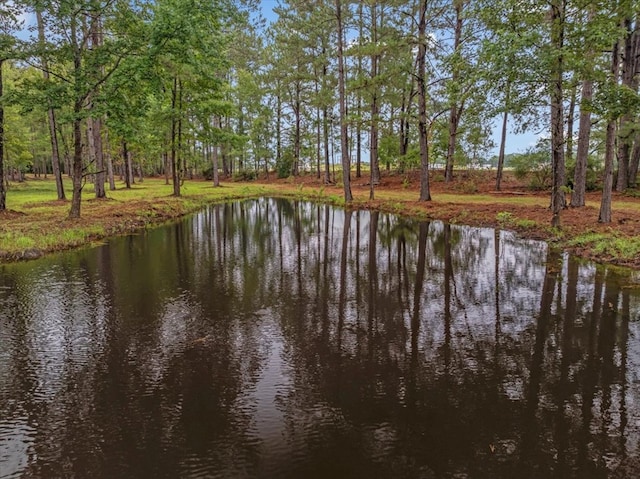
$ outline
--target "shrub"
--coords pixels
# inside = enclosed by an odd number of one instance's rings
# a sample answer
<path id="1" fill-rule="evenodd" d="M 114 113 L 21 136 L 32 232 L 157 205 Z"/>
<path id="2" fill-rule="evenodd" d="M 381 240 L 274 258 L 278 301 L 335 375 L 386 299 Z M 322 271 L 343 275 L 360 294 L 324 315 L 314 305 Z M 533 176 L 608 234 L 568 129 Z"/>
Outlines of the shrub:
<path id="1" fill-rule="evenodd" d="M 529 179 L 529 187 L 536 190 L 545 189 L 551 187 L 552 175 L 552 169 L 550 149 L 548 140 L 540 140 L 535 146 L 530 148 L 524 153 L 511 155 L 510 159 L 509 166 L 513 167 L 516 178 L 520 180 Z"/>
<path id="2" fill-rule="evenodd" d="M 248 170 L 242 170 L 238 171 L 233 174 L 233 180 L 236 181 L 252 181 L 256 179 L 257 177 L 257 172 L 254 170 L 250 170 L 246 169 Z"/>
<path id="3" fill-rule="evenodd" d="M 291 175 L 293 163 L 293 153 L 289 150 L 285 150 L 280 158 L 276 162 L 275 167 L 276 173 L 278 178 L 287 178 Z"/>

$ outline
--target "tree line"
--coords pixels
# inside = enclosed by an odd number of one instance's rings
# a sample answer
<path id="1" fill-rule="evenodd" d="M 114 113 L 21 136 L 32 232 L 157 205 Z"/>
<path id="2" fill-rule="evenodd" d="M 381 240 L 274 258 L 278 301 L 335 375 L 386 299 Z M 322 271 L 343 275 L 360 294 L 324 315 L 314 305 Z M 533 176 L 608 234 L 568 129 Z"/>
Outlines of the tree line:
<path id="1" fill-rule="evenodd" d="M 343 182 L 345 201 L 351 201 L 350 176 L 368 175 L 372 198 L 382 170 L 421 169 L 420 200 L 430 201 L 429 169 L 442 167 L 445 182 L 452 183 L 457 166 L 485 164 L 496 146 L 496 189 L 500 190 L 509 132 L 533 131 L 548 139 L 553 224 L 559 226 L 569 187 L 572 208 L 584 206 L 590 164 L 602 166 L 600 222 L 611 222 L 611 193 L 636 187 L 640 149 L 638 74 L 640 4 L 631 0 L 330 0 L 280 0 L 267 20 L 259 2 L 222 0 L 18 0 L 0 2 L 0 80 L 0 194 L 0 210 L 5 208 L 6 178 L 26 169 L 56 176 L 59 200 L 66 197 L 61 176 L 70 174 L 73 186 L 70 217 L 80 217 L 80 197 L 86 181 L 91 181 L 98 199 L 117 186 L 114 177 L 119 174 L 128 188 L 143 174 L 163 174 L 177 196 L 184 180 L 204 173 L 218 186 L 220 175 L 248 178 L 275 170 L 280 177 L 311 171 L 326 183 Z M 491 133 L 495 127 L 501 132 L 498 144 L 494 146 Z"/>

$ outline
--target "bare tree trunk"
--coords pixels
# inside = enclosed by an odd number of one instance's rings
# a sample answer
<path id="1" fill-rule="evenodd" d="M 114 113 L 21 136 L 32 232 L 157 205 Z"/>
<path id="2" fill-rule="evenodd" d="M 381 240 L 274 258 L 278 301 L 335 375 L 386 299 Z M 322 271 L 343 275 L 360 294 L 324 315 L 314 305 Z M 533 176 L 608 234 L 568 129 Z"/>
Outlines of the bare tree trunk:
<path id="1" fill-rule="evenodd" d="M 632 183 L 630 175 L 630 162 L 633 142 L 635 136 L 633 132 L 626 126 L 633 123 L 633 116 L 629 113 L 623 116 L 620 120 L 619 129 L 620 134 L 618 150 L 618 173 L 616 187 L 616 191 L 624 191 Z M 637 69 L 638 65 L 638 51 L 639 33 L 633 29 L 633 21 L 631 17 L 624 20 L 624 27 L 627 33 L 624 42 L 624 50 L 622 60 L 622 84 L 628 87 L 633 91 L 638 91 Z"/>
<path id="2" fill-rule="evenodd" d="M 550 113 L 551 119 L 551 138 L 552 160 L 553 179 L 551 201 L 552 217 L 551 226 L 560 227 L 560 212 L 565 206 L 564 194 L 565 172 L 564 144 L 563 131 L 564 127 L 563 104 L 563 75 L 564 61 L 562 50 L 564 44 L 565 0 L 551 0 L 551 44 L 555 51 L 555 57 L 553 61 L 551 72 L 551 109 Z"/>
<path id="3" fill-rule="evenodd" d="M 351 202 L 353 198 L 350 186 L 350 161 L 348 147 L 348 128 L 346 114 L 346 104 L 345 79 L 343 45 L 344 39 L 343 35 L 342 0 L 335 0 L 336 9 L 337 29 L 338 78 L 339 92 L 339 96 L 341 135 L 341 151 L 344 194 L 345 198 L 345 202 Z"/>
<path id="4" fill-rule="evenodd" d="M 165 180 L 165 185 L 169 185 L 170 183 L 169 178 L 169 174 L 171 170 L 170 157 L 166 149 L 164 149 L 163 154 L 163 165 Z"/>
<path id="5" fill-rule="evenodd" d="M 501 191 L 501 184 L 503 173 L 505 155 L 508 120 L 508 112 L 510 104 L 510 96 L 511 82 L 507 81 L 506 87 L 502 127 L 497 169 L 496 180 L 496 190 Z"/>
<path id="6" fill-rule="evenodd" d="M 112 158 L 109 146 L 108 133 L 108 128 L 104 128 L 104 143 L 106 146 L 105 151 L 105 158 L 107 169 L 107 174 L 109 185 L 109 189 L 112 191 L 116 190 L 116 186 L 115 182 L 113 164 Z"/>
<path id="7" fill-rule="evenodd" d="M 219 164 L 218 157 L 218 147 L 219 146 L 216 145 L 212 146 L 212 151 L 213 173 L 213 186 L 215 187 L 220 187 L 218 168 L 219 167 L 218 162 Z"/>
<path id="8" fill-rule="evenodd" d="M 296 81 L 295 88 L 295 98 L 294 105 L 295 123 L 294 146 L 294 156 L 291 174 L 294 176 L 299 176 L 299 169 L 301 149 L 301 86 L 299 81 Z"/>
<path id="9" fill-rule="evenodd" d="M 603 223 L 610 223 L 612 219 L 611 202 L 612 204 L 613 176 L 613 169 L 616 128 L 616 123 L 614 119 L 610 119 L 607 124 L 605 147 L 605 167 L 603 177 L 603 189 L 598 222 Z"/>
<path id="10" fill-rule="evenodd" d="M 428 0 L 422 0 L 420 3 L 420 9 L 418 27 L 418 43 L 417 74 L 419 105 L 419 135 L 421 166 L 421 171 L 420 175 L 421 181 L 420 194 L 419 201 L 431 201 L 429 178 L 429 158 L 427 132 L 427 121 L 426 86 L 425 82 L 426 66 L 426 13 L 427 4 Z"/>
<path id="11" fill-rule="evenodd" d="M 4 59 L 0 57 L 0 211 L 6 211 L 6 194 L 4 170 L 4 144 L 5 140 L 4 131 L 4 110 L 2 101 L 3 91 L 3 69 Z"/>
<path id="12" fill-rule="evenodd" d="M 591 127 L 591 113 L 589 105 L 593 97 L 593 80 L 585 80 L 582 84 L 582 91 L 580 112 L 578 142 L 576 156 L 576 164 L 574 173 L 573 190 L 571 194 L 571 207 L 585 207 L 586 180 L 589 150 Z"/>
<path id="13" fill-rule="evenodd" d="M 280 83 L 278 80 L 277 85 L 276 110 L 276 164 L 280 164 L 282 157 L 282 103 L 280 93 Z M 227 170 L 225 166 L 224 171 L 225 175 L 227 175 Z M 326 64 L 324 70 L 324 74 L 326 77 Z"/>
<path id="14" fill-rule="evenodd" d="M 362 144 L 362 95 L 358 94 L 357 97 L 356 107 L 357 111 L 356 134 L 356 178 L 361 178 L 362 174 L 361 168 L 362 156 L 361 148 Z M 362 41 L 364 37 L 364 29 L 363 0 L 358 1 L 358 19 L 359 33 L 358 38 L 359 46 L 362 46 Z M 362 75 L 363 69 L 362 55 L 358 55 L 357 72 L 358 75 Z M 373 10 L 375 7 L 375 2 L 372 6 Z"/>
<path id="15" fill-rule="evenodd" d="M 95 176 L 95 194 L 96 198 L 106 198 L 105 186 L 106 174 L 104 162 L 102 135 L 102 119 L 97 115 L 92 121 L 92 138 L 94 150 L 96 175 Z M 94 17 L 91 25 L 90 40 L 93 48 L 98 49 L 102 44 L 101 19 Z M 93 111 L 93 94 L 92 96 L 89 109 Z M 100 74 L 105 74 L 102 70 Z"/>
<path id="16" fill-rule="evenodd" d="M 640 159 L 640 133 L 636 133 L 635 140 L 630 162 L 629 173 L 629 186 L 633 188 L 637 187 L 637 179 L 639 167 Z"/>
<path id="17" fill-rule="evenodd" d="M 80 218 L 81 212 L 81 198 L 83 186 L 83 158 L 81 122 L 81 115 L 83 108 L 83 98 L 79 90 L 80 86 L 80 76 L 82 64 L 81 52 L 78 43 L 76 18 L 72 17 L 70 28 L 70 38 L 73 51 L 73 71 L 76 88 L 74 92 L 73 125 L 73 140 L 74 146 L 73 150 L 72 171 L 72 199 L 69 217 L 75 219 Z"/>
<path id="18" fill-rule="evenodd" d="M 54 109 L 49 105 L 47 112 L 49 130 L 52 152 L 52 170 L 55 178 L 58 201 L 66 199 L 60 166 L 60 159 L 57 134 L 56 129 L 56 122 Z M 38 38 L 41 45 L 44 44 L 45 39 L 44 30 L 44 25 L 40 8 L 36 8 L 36 16 L 38 32 Z M 43 75 L 46 84 L 50 78 L 48 65 L 44 55 L 42 59 Z"/>
<path id="19" fill-rule="evenodd" d="M 374 91 L 372 92 L 371 109 L 370 147 L 370 182 L 371 186 L 370 191 L 370 199 L 373 199 L 373 185 L 380 183 L 380 174 L 378 152 L 379 135 L 378 128 L 379 105 L 378 102 L 378 92 L 375 80 L 379 72 L 379 55 L 377 51 L 378 35 L 378 30 L 377 26 L 378 20 L 377 4 L 374 0 L 371 5 L 372 41 L 374 45 L 374 52 L 371 56 L 371 75 Z"/>
<path id="20" fill-rule="evenodd" d="M 570 164 L 573 158 L 573 146 L 575 114 L 575 110 L 577 93 L 577 80 L 572 80 L 571 85 L 570 100 L 567 113 L 566 139 L 566 143 L 565 164 L 569 163 Z"/>
<path id="21" fill-rule="evenodd" d="M 321 150 L 322 146 L 321 139 L 321 110 L 319 105 L 316 108 L 316 178 L 320 180 L 321 174 Z M 315 89 L 315 93 L 319 98 L 319 83 L 317 79 L 318 74 L 315 72 L 316 80 L 314 83 Z M 268 176 L 268 168 L 265 168 L 267 172 Z M 266 165 L 266 159 L 265 162 Z"/>
<path id="22" fill-rule="evenodd" d="M 325 105 L 323 108 L 323 115 L 324 153 L 324 184 L 331 184 L 330 163 L 330 156 L 329 133 L 330 123 L 328 115 L 328 109 Z"/>
<path id="23" fill-rule="evenodd" d="M 605 144 L 605 160 L 603 182 L 603 189 L 598 222 L 602 223 L 610 223 L 612 219 L 611 203 L 612 203 L 613 178 L 616 132 L 616 119 L 612 117 L 608 119 Z M 611 72 L 611 81 L 617 82 L 619 74 L 619 42 L 615 42 L 612 49 Z"/>
<path id="24" fill-rule="evenodd" d="M 131 168 L 130 163 L 130 155 L 128 149 L 127 141 L 123 139 L 122 144 L 123 169 L 125 184 L 125 189 L 130 189 L 132 185 L 132 176 L 130 173 Z"/>
<path id="25" fill-rule="evenodd" d="M 80 100 L 76 99 L 74 106 L 73 134 L 74 146 L 74 150 L 72 166 L 72 180 L 73 190 L 71 206 L 69 217 L 75 219 L 80 218 L 81 210 L 81 199 L 83 175 L 82 142 L 81 119 L 82 104 Z M 79 63 L 78 59 L 74 60 Z M 76 66 L 79 68 L 79 64 Z"/>
<path id="26" fill-rule="evenodd" d="M 104 161 L 102 152 L 101 123 L 100 119 L 88 117 L 86 121 L 87 125 L 87 137 L 88 141 L 90 162 L 95 163 L 95 168 L 96 170 L 94 188 L 96 198 L 105 198 L 106 194 L 104 185 L 105 181 Z"/>
<path id="27" fill-rule="evenodd" d="M 177 127 L 176 112 L 178 81 L 176 76 L 173 81 L 172 92 L 172 109 L 171 132 L 171 167 L 173 186 L 173 195 L 178 197 L 180 194 L 180 181 L 178 169 L 179 168 L 176 147 L 176 129 Z"/>
<path id="28" fill-rule="evenodd" d="M 451 105 L 449 120 L 449 134 L 447 155 L 445 173 L 445 182 L 451 182 L 453 179 L 453 168 L 457 143 L 457 136 L 461 110 L 458 98 L 454 98 Z M 454 7 L 456 15 L 456 20 L 454 34 L 454 56 L 458 53 L 460 46 L 462 35 L 463 17 L 462 19 L 463 0 L 454 0 Z M 454 65 L 452 69 L 452 82 L 455 86 L 459 80 L 460 76 L 459 68 L 455 65 L 458 63 L 454 60 Z"/>
<path id="29" fill-rule="evenodd" d="M 52 150 L 52 166 L 53 174 L 55 179 L 58 198 L 60 200 L 66 199 L 62 178 L 62 174 L 60 166 L 60 157 L 57 138 L 55 113 L 53 108 L 49 108 L 47 113 Z"/>

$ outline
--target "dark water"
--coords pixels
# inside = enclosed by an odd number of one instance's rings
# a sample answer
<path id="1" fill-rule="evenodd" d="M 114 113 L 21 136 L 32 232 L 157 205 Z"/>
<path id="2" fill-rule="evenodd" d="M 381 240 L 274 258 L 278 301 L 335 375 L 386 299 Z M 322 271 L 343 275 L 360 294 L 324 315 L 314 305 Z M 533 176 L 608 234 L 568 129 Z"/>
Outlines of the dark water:
<path id="1" fill-rule="evenodd" d="M 640 477 L 640 292 L 623 273 L 550 254 L 542 243 L 516 241 L 508 232 L 417 222 L 370 212 L 348 213 L 325 206 L 263 199 L 214 207 L 179 224 L 136 236 L 116 239 L 103 246 L 23 264 L 0 266 L 0 477 L 69 478 L 546 478 Z"/>

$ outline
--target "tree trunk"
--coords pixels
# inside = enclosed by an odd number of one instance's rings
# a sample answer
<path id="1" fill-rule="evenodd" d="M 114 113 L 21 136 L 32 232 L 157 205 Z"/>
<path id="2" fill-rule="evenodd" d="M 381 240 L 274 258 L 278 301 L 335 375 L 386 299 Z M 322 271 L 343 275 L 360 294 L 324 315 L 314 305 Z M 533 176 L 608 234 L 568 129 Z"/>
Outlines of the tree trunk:
<path id="1" fill-rule="evenodd" d="M 356 109 L 357 120 L 356 125 L 356 178 L 361 178 L 362 174 L 361 168 L 362 158 L 361 145 L 362 147 L 362 95 L 358 94 L 357 96 Z M 358 36 L 358 41 L 360 48 L 362 45 L 362 40 L 364 37 L 364 30 L 363 1 L 361 0 L 358 3 L 358 25 L 359 29 Z M 357 75 L 362 75 L 363 69 L 362 55 L 358 55 Z M 375 2 L 372 6 L 373 10 L 375 7 Z"/>
<path id="2" fill-rule="evenodd" d="M 47 112 L 48 122 L 52 152 L 52 169 L 56 182 L 56 187 L 58 200 L 62 200 L 66 199 L 60 166 L 60 159 L 56 126 L 55 113 L 53 108 L 49 105 Z M 37 23 L 39 44 L 43 45 L 45 41 L 44 26 L 41 10 L 38 6 L 35 11 Z M 43 76 L 47 84 L 50 78 L 48 65 L 44 55 L 41 61 L 43 69 Z"/>
<path id="3" fill-rule="evenodd" d="M 620 120 L 619 129 L 620 134 L 618 152 L 618 173 L 616 187 L 616 191 L 623 191 L 630 186 L 632 182 L 630 176 L 630 160 L 634 138 L 634 132 L 626 126 L 633 124 L 633 116 L 629 113 L 623 116 Z M 638 31 L 634 32 L 632 18 L 627 18 L 624 22 L 624 27 L 627 33 L 624 42 L 624 50 L 622 60 L 622 84 L 628 87 L 633 91 L 637 91 L 638 87 L 638 82 L 636 77 L 638 61 Z"/>
<path id="4" fill-rule="evenodd" d="M 218 169 L 219 165 L 218 156 L 218 146 L 214 145 L 212 148 L 213 175 L 213 185 L 214 187 L 218 187 L 220 186 Z"/>
<path id="5" fill-rule="evenodd" d="M 104 169 L 104 162 L 101 133 L 101 120 L 98 118 L 87 117 L 87 132 L 90 155 L 91 160 L 95 162 L 95 167 L 96 171 L 94 189 L 96 198 L 105 198 L 106 194 L 104 185 L 106 176 Z"/>
<path id="6" fill-rule="evenodd" d="M 613 169 L 616 128 L 616 123 L 614 119 L 610 119 L 607 124 L 606 139 L 605 143 L 606 147 L 605 154 L 605 165 L 603 177 L 603 189 L 598 222 L 602 223 L 610 223 L 612 219 L 611 202 L 612 204 L 613 176 Z"/>
<path id="7" fill-rule="evenodd" d="M 5 140 L 4 131 L 4 109 L 2 99 L 3 101 L 3 69 L 4 59 L 0 58 L 0 211 L 6 211 L 6 195 L 4 169 L 4 144 Z"/>
<path id="8" fill-rule="evenodd" d="M 65 200 L 66 198 L 60 165 L 60 159 L 56 129 L 56 122 L 54 108 L 48 108 L 48 121 L 52 151 L 52 169 L 55 180 L 58 200 Z"/>
<path id="9" fill-rule="evenodd" d="M 376 84 L 376 80 L 379 70 L 379 55 L 377 51 L 378 46 L 377 13 L 377 3 L 373 1 L 371 7 L 372 40 L 374 47 L 374 52 L 371 56 L 371 77 L 374 89 L 372 93 L 371 108 L 370 148 L 370 182 L 371 186 L 370 195 L 370 199 L 373 199 L 373 185 L 380 183 L 380 174 L 378 154 L 378 142 L 379 144 L 378 125 L 379 108 L 378 99 L 378 92 Z"/>
<path id="10" fill-rule="evenodd" d="M 170 183 L 169 178 L 169 174 L 171 170 L 170 159 L 168 152 L 164 148 L 163 155 L 163 165 L 165 180 L 165 185 L 169 185 Z"/>
<path id="11" fill-rule="evenodd" d="M 350 186 L 350 161 L 348 147 L 348 128 L 346 114 L 346 103 L 345 80 L 343 45 L 344 40 L 343 35 L 343 25 L 341 0 L 335 0 L 337 25 L 337 44 L 338 66 L 339 105 L 341 132 L 341 151 L 343 183 L 345 202 L 351 202 L 353 198 Z"/>
<path id="12" fill-rule="evenodd" d="M 103 144 L 102 137 L 102 120 L 100 116 L 96 116 L 93 120 L 93 144 L 94 148 L 96 176 L 94 185 L 96 198 L 106 198 L 105 186 L 106 174 L 104 162 Z M 93 18 L 90 36 L 91 44 L 91 48 L 97 49 L 102 45 L 101 18 Z M 93 110 L 93 102 L 90 102 L 90 110 Z M 104 71 L 100 71 L 102 76 Z"/>
<path id="13" fill-rule="evenodd" d="M 81 74 L 82 60 L 80 47 L 78 46 L 76 18 L 72 17 L 70 28 L 70 42 L 73 49 L 73 65 L 74 83 L 75 87 L 74 92 L 74 102 L 72 127 L 74 148 L 73 148 L 72 171 L 72 199 L 69 217 L 75 219 L 80 218 L 81 212 L 81 199 L 83 184 L 83 157 L 81 121 L 83 106 L 83 97 L 81 91 Z"/>
<path id="14" fill-rule="evenodd" d="M 318 105 L 316 108 L 316 178 L 320 180 L 321 174 L 321 151 L 322 147 L 321 128 L 321 113 L 320 108 Z M 316 78 L 315 85 L 315 92 L 318 97 L 319 95 L 319 86 Z M 316 76 L 317 78 L 317 71 Z M 267 174 L 268 176 L 268 169 Z M 266 165 L 266 159 L 265 162 Z"/>
<path id="15" fill-rule="evenodd" d="M 454 97 L 451 106 L 449 120 L 449 134 L 445 173 L 445 182 L 451 182 L 453 179 L 453 168 L 457 143 L 457 137 L 460 113 L 459 99 Z M 454 34 L 454 56 L 458 54 L 460 46 L 462 35 L 463 17 L 462 19 L 463 0 L 454 0 L 454 7 L 456 15 L 456 20 Z M 454 64 L 452 70 L 452 76 L 451 80 L 455 88 L 458 88 L 457 82 L 460 80 L 460 74 L 457 59 L 454 58 Z"/>
<path id="16" fill-rule="evenodd" d="M 81 201 L 83 173 L 82 146 L 81 115 L 82 105 L 80 100 L 76 100 L 74 107 L 73 134 L 74 148 L 72 166 L 72 197 L 71 208 L 68 216 L 75 219 L 80 218 L 81 212 Z"/>
<path id="17" fill-rule="evenodd" d="M 637 179 L 640 160 L 640 133 L 636 133 L 635 140 L 630 162 L 629 173 L 629 186 L 633 188 L 637 187 Z"/>
<path id="18" fill-rule="evenodd" d="M 278 80 L 277 85 L 276 108 L 276 164 L 280 164 L 282 157 L 282 103 L 280 93 L 280 83 Z M 325 76 L 326 74 L 326 65 L 325 67 Z M 225 167 L 224 173 L 227 173 Z"/>
<path id="19" fill-rule="evenodd" d="M 177 126 L 176 111 L 178 82 L 177 77 L 173 79 L 172 94 L 172 109 L 171 132 L 171 167 L 173 186 L 173 196 L 180 197 L 180 182 L 178 168 L 178 161 L 176 153 L 176 130 Z"/>
<path id="20" fill-rule="evenodd" d="M 294 176 L 299 176 L 299 169 L 301 149 L 301 86 L 299 81 L 296 81 L 295 90 L 295 100 L 294 105 L 295 123 L 294 146 L 294 156 L 291 174 Z"/>
<path id="21" fill-rule="evenodd" d="M 571 94 L 567 114 L 566 139 L 566 143 L 565 164 L 569 163 L 570 164 L 573 158 L 573 146 L 575 114 L 575 110 L 577 93 L 577 80 L 572 80 L 571 85 Z"/>
<path id="22" fill-rule="evenodd" d="M 125 188 L 130 189 L 132 185 L 132 176 L 130 173 L 131 168 L 130 163 L 130 155 L 128 149 L 127 141 L 123 139 L 122 144 L 123 171 L 123 175 L 125 182 Z"/>
<path id="23" fill-rule="evenodd" d="M 589 106 L 593 97 L 593 80 L 585 80 L 582 84 L 582 91 L 580 111 L 578 142 L 576 156 L 576 163 L 574 173 L 573 190 L 571 194 L 571 207 L 585 207 L 586 180 L 588 161 L 590 139 L 591 127 L 591 112 Z"/>
<path id="24" fill-rule="evenodd" d="M 551 201 L 552 218 L 551 225 L 555 227 L 560 227 L 560 211 L 565 207 L 564 194 L 565 172 L 564 143 L 563 88 L 563 56 L 562 51 L 564 42 L 565 0 L 551 0 L 551 45 L 555 52 L 550 74 L 551 83 L 550 93 L 551 139 L 553 179 Z"/>
<path id="25" fill-rule="evenodd" d="M 431 201 L 429 181 L 429 159 L 427 129 L 427 110 L 425 77 L 426 73 L 426 36 L 426 10 L 428 0 L 422 0 L 420 3 L 420 8 L 418 28 L 418 42 L 417 75 L 419 103 L 419 141 L 420 147 L 421 169 L 420 177 L 421 179 L 420 194 L 419 201 Z"/>
<path id="26" fill-rule="evenodd" d="M 608 119 L 605 144 L 605 160 L 603 182 L 603 188 L 598 222 L 602 223 L 610 223 L 612 219 L 611 203 L 612 203 L 613 178 L 616 132 L 616 118 L 612 117 Z M 619 74 L 619 42 L 615 42 L 612 49 L 611 70 L 611 82 L 617 82 Z"/>
<path id="27" fill-rule="evenodd" d="M 107 146 L 105 150 L 105 158 L 107 169 L 107 174 L 109 185 L 109 189 L 112 191 L 116 190 L 116 185 L 114 175 L 113 163 L 111 154 L 109 146 L 108 133 L 108 128 L 104 128 L 104 142 Z"/>
<path id="28" fill-rule="evenodd" d="M 510 101 L 510 96 L 511 82 L 507 80 L 505 95 L 505 100 L 502 126 L 497 169 L 496 180 L 496 190 L 501 191 L 501 184 L 503 172 L 506 144 L 508 121 L 508 113 Z"/>
<path id="29" fill-rule="evenodd" d="M 323 127 L 324 141 L 324 184 L 331 184 L 330 163 L 329 159 L 330 157 L 329 132 L 330 124 L 328 116 L 328 109 L 325 105 L 323 108 L 323 121 L 324 129 Z"/>

